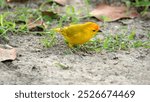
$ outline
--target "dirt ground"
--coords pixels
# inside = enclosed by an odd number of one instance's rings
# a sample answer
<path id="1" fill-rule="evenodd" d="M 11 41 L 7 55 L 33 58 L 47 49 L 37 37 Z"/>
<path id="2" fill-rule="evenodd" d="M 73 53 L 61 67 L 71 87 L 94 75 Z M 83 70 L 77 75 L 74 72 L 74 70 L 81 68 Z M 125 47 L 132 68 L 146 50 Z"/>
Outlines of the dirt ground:
<path id="1" fill-rule="evenodd" d="M 97 84 L 101 85 L 106 84 L 106 85 L 113 84 L 150 84 L 150 49 L 141 48 L 133 49 L 133 48 L 126 51 L 108 52 L 104 51 L 97 53 L 88 53 L 81 51 L 74 53 L 69 53 L 70 50 L 64 42 L 61 36 L 58 35 L 59 42 L 53 47 L 49 48 L 44 48 L 41 44 L 41 39 L 44 36 L 32 35 L 23 35 L 11 35 L 10 38 L 9 44 L 17 49 L 17 59 L 13 61 L 0 62 L 0 84 L 23 84 L 30 85 L 34 84 L 38 85 L 43 84 L 66 84 L 64 85 L 77 84 L 86 85 L 93 84 Z M 138 18 L 136 19 L 129 19 L 121 20 L 114 22 L 110 23 L 106 23 L 106 28 L 102 29 L 104 34 L 108 34 L 112 33 L 114 34 L 117 32 L 122 32 L 121 27 L 126 26 L 130 32 L 131 28 L 136 28 L 136 34 L 143 37 L 143 41 L 146 33 L 150 31 L 150 20 L 143 20 Z M 61 68 L 62 64 L 66 69 Z"/>

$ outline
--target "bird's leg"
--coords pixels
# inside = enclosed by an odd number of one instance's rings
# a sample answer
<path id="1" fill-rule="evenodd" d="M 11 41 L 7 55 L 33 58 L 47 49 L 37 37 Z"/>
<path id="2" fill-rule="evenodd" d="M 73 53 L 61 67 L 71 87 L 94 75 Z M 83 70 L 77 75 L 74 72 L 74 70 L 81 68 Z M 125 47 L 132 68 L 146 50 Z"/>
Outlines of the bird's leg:
<path id="1" fill-rule="evenodd" d="M 69 43 L 68 44 L 68 45 L 72 53 L 77 53 L 79 51 L 80 47 L 76 45 Z"/>
<path id="2" fill-rule="evenodd" d="M 73 48 L 73 44 L 69 43 L 68 42 L 68 46 L 71 48 Z"/>

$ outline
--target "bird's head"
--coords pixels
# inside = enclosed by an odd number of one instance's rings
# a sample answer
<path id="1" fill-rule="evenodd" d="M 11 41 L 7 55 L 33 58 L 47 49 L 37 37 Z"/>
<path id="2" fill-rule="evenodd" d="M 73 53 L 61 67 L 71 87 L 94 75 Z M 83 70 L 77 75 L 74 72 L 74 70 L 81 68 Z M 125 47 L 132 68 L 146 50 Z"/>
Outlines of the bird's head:
<path id="1" fill-rule="evenodd" d="M 100 26 L 97 24 L 93 22 L 87 22 L 86 24 L 89 30 L 94 33 L 98 32 L 100 30 Z"/>

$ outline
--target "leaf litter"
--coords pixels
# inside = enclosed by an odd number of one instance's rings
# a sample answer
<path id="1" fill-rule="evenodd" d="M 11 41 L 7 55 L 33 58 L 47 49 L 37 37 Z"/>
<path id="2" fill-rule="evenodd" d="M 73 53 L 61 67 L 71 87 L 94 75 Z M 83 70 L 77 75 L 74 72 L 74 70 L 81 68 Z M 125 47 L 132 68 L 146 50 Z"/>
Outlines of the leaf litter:
<path id="1" fill-rule="evenodd" d="M 134 18 L 139 16 L 138 12 L 134 9 L 132 8 L 129 9 L 125 6 L 114 6 L 103 4 L 99 4 L 101 5 L 98 5 L 95 9 L 90 12 L 91 15 L 102 21 L 115 21 L 122 18 Z"/>
<path id="2" fill-rule="evenodd" d="M 1 45 L 0 43 L 0 61 L 13 60 L 15 60 L 17 56 L 16 55 L 16 49 L 12 47 L 9 45 Z"/>

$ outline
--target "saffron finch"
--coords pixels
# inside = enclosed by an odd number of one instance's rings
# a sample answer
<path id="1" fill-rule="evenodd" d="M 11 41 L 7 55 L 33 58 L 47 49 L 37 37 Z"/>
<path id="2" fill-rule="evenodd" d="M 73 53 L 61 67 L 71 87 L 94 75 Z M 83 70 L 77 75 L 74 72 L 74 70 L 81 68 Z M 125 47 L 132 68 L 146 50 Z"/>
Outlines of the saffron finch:
<path id="1" fill-rule="evenodd" d="M 55 31 L 61 33 L 64 37 L 65 39 L 68 43 L 69 47 L 71 47 L 71 49 L 74 45 L 78 45 L 83 44 L 88 41 L 98 32 L 100 28 L 99 25 L 93 22 L 87 22 L 83 24 L 74 24 L 69 26 L 61 27 L 63 28 L 58 28 L 54 29 Z"/>

